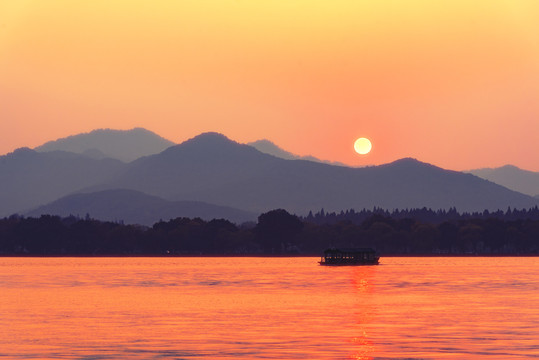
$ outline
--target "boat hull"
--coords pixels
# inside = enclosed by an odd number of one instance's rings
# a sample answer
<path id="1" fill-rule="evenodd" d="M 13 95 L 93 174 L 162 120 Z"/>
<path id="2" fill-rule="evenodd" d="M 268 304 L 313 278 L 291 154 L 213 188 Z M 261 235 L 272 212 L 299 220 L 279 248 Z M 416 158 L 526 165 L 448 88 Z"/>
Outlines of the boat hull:
<path id="1" fill-rule="evenodd" d="M 339 249 L 335 248 L 331 248 L 325 250 L 319 264 L 323 266 L 350 266 L 373 265 L 378 265 L 380 256 L 376 254 L 375 250 L 371 248 L 343 248 Z"/>
<path id="2" fill-rule="evenodd" d="M 377 259 L 376 261 L 360 262 L 329 262 L 321 261 L 318 263 L 322 266 L 355 266 L 374 265 L 378 265 L 379 261 Z"/>

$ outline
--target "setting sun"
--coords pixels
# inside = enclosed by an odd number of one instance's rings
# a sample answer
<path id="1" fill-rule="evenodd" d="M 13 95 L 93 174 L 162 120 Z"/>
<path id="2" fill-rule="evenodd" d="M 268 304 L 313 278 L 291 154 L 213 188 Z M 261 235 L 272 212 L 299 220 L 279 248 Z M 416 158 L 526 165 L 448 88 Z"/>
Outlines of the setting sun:
<path id="1" fill-rule="evenodd" d="M 372 147 L 372 145 L 369 139 L 365 138 L 358 138 L 354 143 L 354 148 L 357 153 L 363 155 L 367 154 L 371 151 Z"/>

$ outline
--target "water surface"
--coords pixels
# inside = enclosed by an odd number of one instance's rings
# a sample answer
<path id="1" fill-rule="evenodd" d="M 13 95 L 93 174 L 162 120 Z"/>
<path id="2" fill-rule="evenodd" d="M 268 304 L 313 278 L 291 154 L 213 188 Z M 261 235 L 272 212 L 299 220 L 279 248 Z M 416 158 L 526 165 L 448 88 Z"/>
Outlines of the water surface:
<path id="1" fill-rule="evenodd" d="M 316 258 L 0 258 L 0 358 L 17 359 L 359 359 L 516 359 L 539 358 L 539 258 L 383 258 L 379 266 L 347 267 L 318 267 Z"/>

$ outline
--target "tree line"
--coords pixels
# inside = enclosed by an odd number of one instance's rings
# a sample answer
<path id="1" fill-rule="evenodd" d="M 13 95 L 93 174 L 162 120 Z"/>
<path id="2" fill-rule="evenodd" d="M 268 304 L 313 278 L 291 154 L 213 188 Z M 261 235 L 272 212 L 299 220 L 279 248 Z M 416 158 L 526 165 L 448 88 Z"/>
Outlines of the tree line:
<path id="1" fill-rule="evenodd" d="M 315 213 L 311 212 L 305 217 L 301 219 L 316 224 L 332 224 L 344 221 L 350 221 L 355 224 L 360 224 L 373 215 L 380 215 L 396 219 L 413 219 L 421 222 L 438 224 L 443 222 L 452 221 L 478 219 L 489 219 L 494 218 L 507 221 L 528 219 L 533 220 L 539 220 L 539 206 L 528 209 L 511 209 L 509 206 L 505 211 L 501 210 L 493 211 L 486 210 L 479 212 L 458 212 L 456 208 L 442 209 L 434 210 L 429 208 L 397 209 L 391 211 L 382 208 L 364 209 L 357 211 L 353 209 L 338 212 L 326 212 L 322 209 Z"/>
<path id="2" fill-rule="evenodd" d="M 489 255 L 539 255 L 539 220 L 528 216 L 514 219 L 493 216 L 485 217 L 470 217 L 461 215 L 448 220 L 430 221 L 373 211 L 359 223 L 350 219 L 334 220 L 332 215 L 325 214 L 332 221 L 321 222 L 321 214 L 317 217 L 313 215 L 301 218 L 281 209 L 276 209 L 260 215 L 256 223 L 237 225 L 222 219 L 207 221 L 197 218 L 178 218 L 167 221 L 160 221 L 149 227 L 70 216 L 65 218 L 47 215 L 36 218 L 16 216 L 0 219 L 0 255 L 31 256 L 76 255 L 85 256 L 121 255 L 125 256 L 148 255 L 154 256 L 183 255 L 318 255 L 327 247 L 372 247 L 383 255 L 461 255 L 466 254 Z"/>

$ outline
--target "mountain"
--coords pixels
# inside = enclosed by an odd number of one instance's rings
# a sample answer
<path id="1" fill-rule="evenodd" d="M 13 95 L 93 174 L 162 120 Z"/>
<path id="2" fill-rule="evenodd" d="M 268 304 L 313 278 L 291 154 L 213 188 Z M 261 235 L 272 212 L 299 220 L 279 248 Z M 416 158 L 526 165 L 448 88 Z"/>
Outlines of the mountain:
<path id="1" fill-rule="evenodd" d="M 402 159 L 386 165 L 357 168 L 342 167 L 302 160 L 286 160 L 262 153 L 251 146 L 237 143 L 217 133 L 206 133 L 167 149 L 161 153 L 136 160 L 129 164 L 124 172 L 115 179 L 95 189 L 132 189 L 171 200 L 187 200 L 200 201 L 252 211 L 258 213 L 277 208 L 283 208 L 299 214 L 322 208 L 333 211 L 379 207 L 387 209 L 425 207 L 434 209 L 455 207 L 460 211 L 475 211 L 533 207 L 539 203 L 536 199 L 513 191 L 470 174 L 446 170 L 411 159 Z"/>
<path id="2" fill-rule="evenodd" d="M 539 172 L 536 172 L 524 170 L 512 165 L 506 165 L 498 168 L 487 168 L 471 170 L 468 172 L 482 178 L 493 182 L 519 192 L 533 196 L 539 195 Z"/>
<path id="3" fill-rule="evenodd" d="M 110 159 L 95 160 L 82 155 L 59 151 L 40 153 L 27 148 L 22 148 L 0 157 L 0 216 L 7 216 L 17 212 L 23 212 L 35 207 L 52 201 L 83 188 L 108 181 L 124 170 L 126 164 L 118 160 Z"/>
<path id="4" fill-rule="evenodd" d="M 259 151 L 263 153 L 271 155 L 282 159 L 291 160 L 305 160 L 323 163 L 334 165 L 342 166 L 346 166 L 345 164 L 337 162 L 333 162 L 322 160 L 312 156 L 302 156 L 296 155 L 281 148 L 272 142 L 266 139 L 263 139 L 248 143 L 246 144 L 255 148 Z"/>
<path id="5" fill-rule="evenodd" d="M 65 217 L 70 215 L 83 216 L 87 214 L 96 219 L 106 221 L 123 221 L 130 224 L 138 224 L 150 226 L 162 219 L 167 220 L 178 217 L 187 217 L 192 218 L 199 217 L 205 220 L 224 218 L 237 223 L 256 220 L 257 214 L 228 207 L 213 205 L 201 202 L 187 201 L 168 201 L 158 197 L 148 195 L 136 191 L 119 189 L 121 190 L 110 190 L 92 193 L 72 194 L 24 214 L 28 216 L 38 217 L 43 214 L 57 215 Z"/>
<path id="6" fill-rule="evenodd" d="M 300 157 L 281 148 L 272 142 L 266 139 L 263 139 L 248 143 L 246 144 L 255 148 L 259 151 L 263 153 L 267 154 L 284 159 L 291 160 L 299 159 Z"/>
<path id="7" fill-rule="evenodd" d="M 71 136 L 48 142 L 34 149 L 39 152 L 60 151 L 72 152 L 85 155 L 89 157 L 98 159 L 108 157 L 120 160 L 126 162 L 132 161 L 140 157 L 159 153 L 171 146 L 176 144 L 159 136 L 152 132 L 142 128 L 135 128 L 130 130 L 97 129 L 91 132 Z"/>
<path id="8" fill-rule="evenodd" d="M 181 216 L 181 207 L 178 201 L 193 201 L 239 209 L 258 214 L 272 209 L 281 208 L 299 214 L 306 214 L 311 210 L 339 211 L 352 208 L 357 209 L 379 207 L 387 209 L 426 208 L 437 209 L 455 207 L 460 211 L 504 210 L 508 208 L 529 208 L 539 204 L 539 199 L 522 194 L 470 174 L 446 170 L 412 159 L 402 159 L 389 164 L 359 168 L 344 167 L 303 160 L 286 160 L 260 152 L 251 146 L 237 143 L 218 133 L 205 133 L 178 145 L 172 146 L 157 154 L 142 157 L 127 164 L 115 159 L 95 159 L 89 156 L 61 151 L 39 152 L 24 148 L 0 157 L 0 217 L 16 213 L 23 213 L 75 193 L 94 193 L 105 190 L 113 190 L 117 193 L 94 194 L 89 201 L 104 204 L 105 195 L 110 196 L 118 203 L 117 212 L 106 215 L 127 221 L 131 219 L 147 219 L 144 214 L 134 215 L 149 209 L 163 218 Z M 103 205 L 91 211 L 70 204 L 77 197 L 64 199 L 61 205 L 82 215 L 88 212 L 94 217 L 106 212 Z M 118 189 L 133 190 L 145 194 L 118 193 Z M 174 210 L 175 214 L 160 212 L 162 208 Z M 149 199 L 148 195 L 162 199 Z M 197 207 L 190 203 L 191 210 Z"/>

